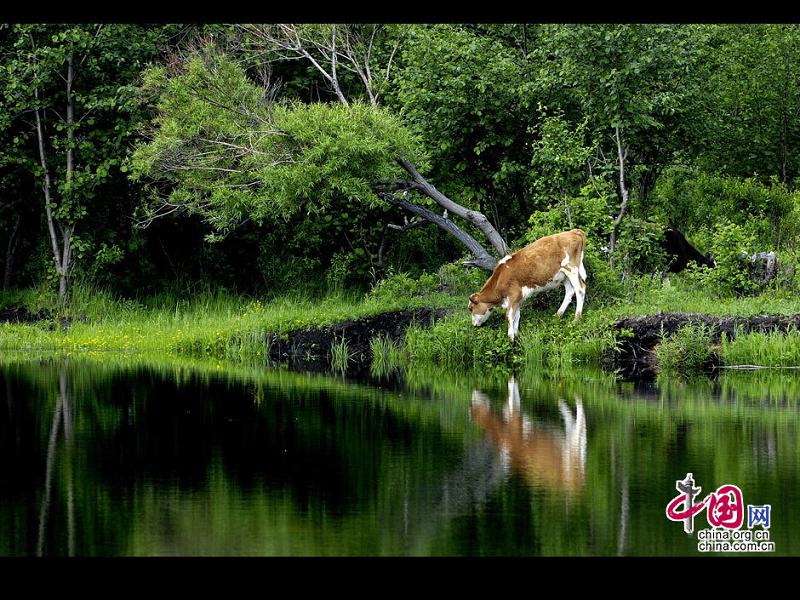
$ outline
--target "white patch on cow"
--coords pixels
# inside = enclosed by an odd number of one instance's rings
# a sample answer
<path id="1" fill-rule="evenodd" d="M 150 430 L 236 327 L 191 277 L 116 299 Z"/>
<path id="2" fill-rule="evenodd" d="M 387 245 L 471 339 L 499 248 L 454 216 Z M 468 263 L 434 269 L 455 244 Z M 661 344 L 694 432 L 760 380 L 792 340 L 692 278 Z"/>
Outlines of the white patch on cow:
<path id="1" fill-rule="evenodd" d="M 503 298 L 502 304 L 502 308 L 507 309 L 509 305 L 509 300 L 507 296 Z"/>
<path id="2" fill-rule="evenodd" d="M 528 438 L 532 432 L 533 429 L 531 420 L 526 416 L 523 415 L 522 422 L 522 429 L 523 437 Z"/>
<path id="3" fill-rule="evenodd" d="M 579 274 L 582 280 L 585 282 L 587 278 L 587 274 L 583 264 L 584 253 L 582 250 L 581 254 L 579 268 Z"/>
<path id="4" fill-rule="evenodd" d="M 561 261 L 561 265 L 562 267 L 567 265 L 568 263 L 569 265 L 570 258 L 568 253 L 565 249 L 565 258 Z"/>
<path id="5" fill-rule="evenodd" d="M 581 319 L 582 311 L 584 302 L 586 287 L 581 281 L 579 273 L 579 268 L 571 267 L 564 270 L 574 291 L 576 298 L 576 309 L 575 320 Z"/>
<path id="6" fill-rule="evenodd" d="M 499 451 L 500 458 L 500 462 L 503 470 L 508 470 L 510 467 L 510 455 L 509 448 L 507 443 L 503 442 L 500 448 L 500 453 Z"/>
<path id="7" fill-rule="evenodd" d="M 574 290 L 568 278 L 567 280 L 564 281 L 565 297 L 561 305 L 556 314 L 559 318 L 563 315 L 567 307 L 570 303 L 572 299 L 574 294 Z"/>
<path id="8" fill-rule="evenodd" d="M 508 322 L 508 335 L 512 342 L 513 342 L 518 332 L 520 316 L 520 306 L 519 303 L 515 306 L 509 306 L 506 315 Z"/>
<path id="9" fill-rule="evenodd" d="M 563 270 L 559 270 L 549 282 L 542 286 L 537 286 L 529 287 L 523 285 L 521 289 L 524 300 L 532 295 L 555 288 L 565 279 L 566 275 Z"/>
<path id="10" fill-rule="evenodd" d="M 518 333 L 519 329 L 520 315 L 520 309 L 519 305 L 518 305 L 515 311 L 514 320 L 514 335 L 515 337 Z"/>
<path id="11" fill-rule="evenodd" d="M 483 324 L 489 317 L 492 309 L 488 309 L 483 315 L 475 314 L 472 315 L 472 324 L 475 326 L 479 326 Z"/>
<path id="12" fill-rule="evenodd" d="M 503 264 L 505 264 L 510 258 L 511 260 L 511 255 L 507 255 L 498 261 L 498 264 L 502 265 Z"/>
<path id="13" fill-rule="evenodd" d="M 478 407 L 483 406 L 488 407 L 490 404 L 488 396 L 481 392 L 477 390 L 473 390 L 472 397 L 472 406 Z"/>

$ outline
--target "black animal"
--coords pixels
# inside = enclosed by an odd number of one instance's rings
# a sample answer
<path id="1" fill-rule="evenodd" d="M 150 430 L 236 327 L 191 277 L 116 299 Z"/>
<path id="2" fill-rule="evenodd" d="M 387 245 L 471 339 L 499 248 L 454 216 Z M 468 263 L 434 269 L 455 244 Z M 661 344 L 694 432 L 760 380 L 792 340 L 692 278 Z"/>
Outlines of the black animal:
<path id="1" fill-rule="evenodd" d="M 665 229 L 662 245 L 668 259 L 668 272 L 677 273 L 685 269 L 688 265 L 688 263 L 693 261 L 699 265 L 704 265 L 710 268 L 716 267 L 716 261 L 709 255 L 702 255 L 696 248 L 692 246 L 680 231 L 670 226 Z"/>

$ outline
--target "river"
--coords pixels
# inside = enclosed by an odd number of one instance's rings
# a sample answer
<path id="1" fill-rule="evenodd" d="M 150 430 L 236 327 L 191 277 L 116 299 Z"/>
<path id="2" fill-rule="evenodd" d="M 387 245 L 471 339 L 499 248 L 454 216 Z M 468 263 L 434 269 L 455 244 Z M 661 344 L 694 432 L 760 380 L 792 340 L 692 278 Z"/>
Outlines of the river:
<path id="1" fill-rule="evenodd" d="M 691 472 L 699 501 L 727 483 L 741 489 L 743 522 L 738 531 L 766 531 L 776 554 L 800 554 L 800 452 L 800 378 L 786 373 L 728 373 L 715 380 L 625 383 L 604 372 L 450 374 L 435 370 L 352 381 L 336 376 L 204 362 L 104 356 L 73 358 L 45 357 L 0 360 L 0 556 L 139 556 L 494 555 L 537 556 L 698 555 L 699 531 L 709 528 L 708 508 L 695 514 L 688 534 L 683 521 L 668 520 L 665 507 L 680 493 L 675 486 Z M 770 507 L 770 524 L 749 524 L 746 505 Z"/>

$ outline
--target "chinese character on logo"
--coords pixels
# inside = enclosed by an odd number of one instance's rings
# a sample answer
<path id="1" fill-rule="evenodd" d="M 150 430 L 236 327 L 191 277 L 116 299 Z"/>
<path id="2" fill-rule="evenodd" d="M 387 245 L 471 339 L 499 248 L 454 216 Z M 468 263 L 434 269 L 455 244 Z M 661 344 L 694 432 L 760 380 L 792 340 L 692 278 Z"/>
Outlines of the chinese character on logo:
<path id="1" fill-rule="evenodd" d="M 710 493 L 700 503 L 694 503 L 694 499 L 701 491 L 700 487 L 695 488 L 692 473 L 687 473 L 686 479 L 676 481 L 676 488 L 681 494 L 674 498 L 667 506 L 666 512 L 669 519 L 675 521 L 684 521 L 684 530 L 691 535 L 693 531 L 693 520 L 695 515 L 703 510 L 707 509 L 706 517 L 710 525 L 730 529 L 738 529 L 742 526 L 744 518 L 744 508 L 741 490 L 735 485 L 727 484 Z"/>
<path id="2" fill-rule="evenodd" d="M 744 509 L 741 490 L 735 485 L 727 484 L 718 488 L 716 492 L 711 494 L 705 499 L 709 501 L 707 511 L 707 517 L 709 524 L 715 527 L 723 527 L 729 529 L 739 529 L 742 525 L 744 516 L 743 509 Z"/>
<path id="3" fill-rule="evenodd" d="M 755 525 L 761 525 L 763 529 L 770 529 L 770 513 L 771 505 L 756 506 L 754 505 L 748 505 L 748 528 L 751 528 Z"/>

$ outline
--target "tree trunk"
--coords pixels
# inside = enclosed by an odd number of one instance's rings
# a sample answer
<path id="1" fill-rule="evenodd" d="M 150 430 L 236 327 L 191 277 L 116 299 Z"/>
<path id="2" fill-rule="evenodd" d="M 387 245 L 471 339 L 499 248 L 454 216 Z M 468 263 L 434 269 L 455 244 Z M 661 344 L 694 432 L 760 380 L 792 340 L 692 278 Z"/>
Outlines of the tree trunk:
<path id="1" fill-rule="evenodd" d="M 18 233 L 21 217 L 17 214 L 7 246 L 3 282 L 3 289 L 6 290 L 10 289 L 10 284 L 13 271 L 13 265 L 19 238 Z"/>
<path id="2" fill-rule="evenodd" d="M 40 161 L 43 172 L 43 181 L 42 185 L 45 201 L 45 210 L 49 235 L 56 271 L 59 276 L 59 300 L 64 301 L 68 292 L 69 275 L 72 266 L 71 247 L 74 226 L 63 226 L 57 222 L 52 211 L 51 181 L 48 168 L 45 150 L 45 136 L 40 112 L 38 86 L 34 86 L 34 93 L 36 105 L 34 109 Z M 66 119 L 67 131 L 66 170 L 66 194 L 70 194 L 70 186 L 72 182 L 74 170 L 74 99 L 72 93 L 72 86 L 74 78 L 73 60 L 71 56 L 68 60 L 68 66 L 66 82 L 67 104 L 67 115 Z M 60 250 L 56 226 L 60 231 L 62 237 Z"/>
<path id="3" fill-rule="evenodd" d="M 375 192 L 382 198 L 393 205 L 398 206 L 435 224 L 455 237 L 475 256 L 474 260 L 462 262 L 466 266 L 475 266 L 491 272 L 497 264 L 496 259 L 489 254 L 478 241 L 460 228 L 445 215 L 439 215 L 426 208 L 412 203 L 405 199 L 396 199 L 392 193 L 379 190 Z"/>
<path id="4" fill-rule="evenodd" d="M 625 162 L 628 150 L 626 147 L 623 151 L 620 135 L 620 129 L 618 124 L 615 129 L 619 164 L 619 172 L 620 192 L 622 199 L 620 207 L 620 211 L 614 222 L 610 240 L 609 251 L 610 265 L 614 267 L 614 257 L 615 247 L 620 225 L 626 211 L 629 197 L 629 192 L 625 182 Z"/>
<path id="5" fill-rule="evenodd" d="M 63 277 L 62 260 L 58 242 L 55 219 L 52 213 L 51 184 L 44 146 L 44 135 L 38 103 L 38 87 L 34 87 L 34 94 L 37 104 L 35 111 L 35 117 L 40 161 L 43 171 L 43 176 L 42 189 L 44 194 L 46 218 L 56 272 Z"/>
<path id="6" fill-rule="evenodd" d="M 506 243 L 485 215 L 480 212 L 468 209 L 456 203 L 440 192 L 421 175 L 414 166 L 407 159 L 398 159 L 399 164 L 412 176 L 414 188 L 420 191 L 432 199 L 449 212 L 454 214 L 468 221 L 480 229 L 492 246 L 501 257 L 510 253 L 510 249 Z"/>
<path id="7" fill-rule="evenodd" d="M 67 87 L 66 92 L 67 105 L 66 116 L 67 137 L 66 160 L 66 192 L 71 196 L 71 185 L 73 181 L 74 167 L 74 98 L 72 92 L 72 86 L 74 79 L 73 59 L 71 55 L 68 59 L 68 70 L 66 83 Z M 62 269 L 59 288 L 59 298 L 63 301 L 68 291 L 68 280 L 72 266 L 71 246 L 73 230 L 73 226 L 62 227 L 63 236 Z"/>

